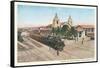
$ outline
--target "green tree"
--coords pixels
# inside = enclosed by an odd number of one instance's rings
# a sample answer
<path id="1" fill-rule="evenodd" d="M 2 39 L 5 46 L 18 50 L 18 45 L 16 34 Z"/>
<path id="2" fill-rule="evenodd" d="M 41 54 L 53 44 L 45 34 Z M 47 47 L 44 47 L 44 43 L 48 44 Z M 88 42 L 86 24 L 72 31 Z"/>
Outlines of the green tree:
<path id="1" fill-rule="evenodd" d="M 52 30 L 53 36 L 55 32 L 55 28 L 53 26 Z"/>
<path id="2" fill-rule="evenodd" d="M 59 52 L 62 51 L 65 45 L 63 41 L 61 41 L 61 38 L 56 36 L 50 36 L 52 37 L 48 37 L 44 39 L 44 43 L 48 45 L 50 47 L 56 50 L 57 51 L 57 55 L 59 55 Z"/>
<path id="3" fill-rule="evenodd" d="M 61 27 L 61 32 L 60 32 L 62 36 L 67 36 L 67 32 L 69 32 L 68 27 L 68 25 L 63 25 L 62 29 Z"/>
<path id="4" fill-rule="evenodd" d="M 52 28 L 52 31 L 53 35 L 57 35 L 56 36 L 60 34 L 60 29 L 61 31 L 60 27 L 56 27 L 58 28 Z"/>
<path id="5" fill-rule="evenodd" d="M 71 29 L 69 29 L 68 25 L 63 25 L 63 27 L 62 28 L 58 27 L 56 28 L 52 28 L 52 31 L 53 35 L 59 36 L 63 37 L 63 36 L 67 38 L 68 39 L 74 39 L 74 37 L 77 37 L 77 30 L 76 32 L 75 27 L 71 27 Z"/>
<path id="6" fill-rule="evenodd" d="M 75 27 L 71 27 L 71 28 L 67 33 L 67 38 L 70 39 L 75 39 L 73 38 L 77 36 L 77 30 L 76 32 Z"/>
<path id="7" fill-rule="evenodd" d="M 77 30 L 75 30 L 75 27 L 71 27 L 71 33 L 73 37 L 76 37 L 77 35 Z"/>
<path id="8" fill-rule="evenodd" d="M 59 35 L 61 30 L 60 27 L 57 27 L 56 30 L 56 32 L 55 32 L 57 36 Z"/>
<path id="9" fill-rule="evenodd" d="M 57 55 L 59 56 L 59 52 L 62 51 L 65 45 L 64 42 L 63 43 L 59 37 L 55 37 L 55 42 L 57 42 L 53 45 L 56 51 L 57 51 Z"/>

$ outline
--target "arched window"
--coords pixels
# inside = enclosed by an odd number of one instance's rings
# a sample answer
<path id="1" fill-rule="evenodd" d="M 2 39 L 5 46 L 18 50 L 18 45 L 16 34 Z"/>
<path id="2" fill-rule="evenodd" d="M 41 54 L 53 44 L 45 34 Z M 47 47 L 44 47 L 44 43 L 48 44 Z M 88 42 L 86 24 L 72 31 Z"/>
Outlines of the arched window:
<path id="1" fill-rule="evenodd" d="M 58 21 L 57 19 L 57 23 L 58 25 Z"/>

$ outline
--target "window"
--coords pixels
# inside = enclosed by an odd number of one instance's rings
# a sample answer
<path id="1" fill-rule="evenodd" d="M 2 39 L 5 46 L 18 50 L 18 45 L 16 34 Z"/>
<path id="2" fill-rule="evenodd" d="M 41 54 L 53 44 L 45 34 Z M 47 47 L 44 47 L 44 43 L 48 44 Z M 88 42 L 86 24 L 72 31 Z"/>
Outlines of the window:
<path id="1" fill-rule="evenodd" d="M 58 25 L 58 21 L 57 19 L 57 23 Z"/>
<path id="2" fill-rule="evenodd" d="M 93 29 L 92 27 L 91 32 L 94 32 L 94 28 Z"/>

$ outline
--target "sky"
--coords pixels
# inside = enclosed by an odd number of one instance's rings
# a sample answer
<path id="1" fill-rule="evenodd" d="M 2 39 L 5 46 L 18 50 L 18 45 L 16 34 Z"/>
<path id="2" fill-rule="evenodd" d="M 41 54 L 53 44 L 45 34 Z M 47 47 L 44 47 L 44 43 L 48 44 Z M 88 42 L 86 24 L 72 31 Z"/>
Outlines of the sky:
<path id="1" fill-rule="evenodd" d="M 44 26 L 52 23 L 54 17 L 57 12 L 58 17 L 60 21 L 60 22 L 64 22 L 67 21 L 69 16 L 70 16 L 72 17 L 73 25 L 82 24 L 88 24 L 86 23 L 90 24 L 94 24 L 95 16 L 95 11 L 94 9 L 84 8 L 74 8 L 62 7 L 58 7 L 44 6 L 39 6 L 25 5 L 18 5 L 17 10 L 18 8 L 17 13 L 18 17 L 17 15 L 18 19 L 17 17 L 18 21 L 18 27 L 29 26 L 37 27 L 38 26 Z"/>

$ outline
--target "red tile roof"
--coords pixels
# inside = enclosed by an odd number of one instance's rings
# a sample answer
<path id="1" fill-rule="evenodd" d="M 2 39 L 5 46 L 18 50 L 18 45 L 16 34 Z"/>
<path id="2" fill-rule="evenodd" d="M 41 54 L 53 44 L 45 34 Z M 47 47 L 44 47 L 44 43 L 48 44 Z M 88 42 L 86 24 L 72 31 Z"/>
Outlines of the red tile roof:
<path id="1" fill-rule="evenodd" d="M 83 31 L 83 29 L 94 28 L 96 27 L 93 25 L 77 25 L 76 28 L 77 31 Z"/>
<path id="2" fill-rule="evenodd" d="M 83 28 L 95 28 L 95 26 L 93 25 L 79 25 L 76 27 L 80 27 L 79 26 Z"/>

